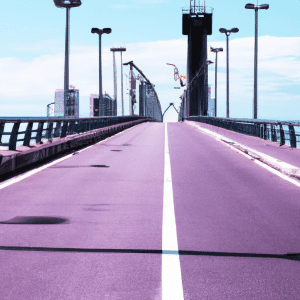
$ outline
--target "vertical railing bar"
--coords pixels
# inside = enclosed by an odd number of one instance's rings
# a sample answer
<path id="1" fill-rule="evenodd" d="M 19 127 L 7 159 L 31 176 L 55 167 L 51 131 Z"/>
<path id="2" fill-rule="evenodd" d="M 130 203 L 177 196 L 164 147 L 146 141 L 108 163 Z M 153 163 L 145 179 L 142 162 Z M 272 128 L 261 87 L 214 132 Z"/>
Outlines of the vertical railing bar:
<path id="1" fill-rule="evenodd" d="M 63 121 L 63 124 L 60 137 L 61 138 L 67 137 L 66 136 L 67 131 L 68 127 L 68 123 L 70 122 L 66 121 Z"/>
<path id="2" fill-rule="evenodd" d="M 20 125 L 20 121 L 19 121 L 15 123 L 14 123 L 11 133 L 9 141 L 9 150 L 16 150 L 17 139 L 18 137 L 18 133 Z"/>
<path id="3" fill-rule="evenodd" d="M 24 138 L 23 146 L 27 146 L 28 147 L 30 146 L 30 142 L 32 133 L 33 122 L 28 122 Z"/>
<path id="4" fill-rule="evenodd" d="M 43 130 L 44 122 L 39 122 L 38 125 L 38 127 L 36 135 L 36 144 L 41 143 L 42 139 L 42 134 Z"/>
<path id="5" fill-rule="evenodd" d="M 2 135 L 4 131 L 5 123 L 6 122 L 2 121 L 0 123 L 0 145 L 2 142 Z"/>
<path id="6" fill-rule="evenodd" d="M 61 125 L 61 121 L 56 121 L 56 127 L 55 125 L 54 135 L 55 137 L 59 137 L 60 135 Z"/>
<path id="7" fill-rule="evenodd" d="M 47 124 L 46 134 L 46 138 L 47 138 L 49 142 L 52 142 L 52 137 L 53 127 L 53 123 L 52 121 L 48 121 Z"/>
<path id="8" fill-rule="evenodd" d="M 279 122 L 280 130 L 280 146 L 285 145 L 285 136 L 282 124 L 280 123 Z"/>

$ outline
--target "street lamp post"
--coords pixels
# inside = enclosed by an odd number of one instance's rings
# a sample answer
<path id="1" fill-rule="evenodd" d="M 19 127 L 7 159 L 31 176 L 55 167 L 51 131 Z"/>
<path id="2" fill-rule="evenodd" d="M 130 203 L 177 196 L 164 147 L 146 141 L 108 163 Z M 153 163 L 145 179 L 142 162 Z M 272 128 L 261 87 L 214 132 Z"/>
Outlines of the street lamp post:
<path id="1" fill-rule="evenodd" d="M 50 117 L 50 105 L 55 104 L 55 102 L 51 102 L 53 103 L 47 104 L 47 117 Z"/>
<path id="2" fill-rule="evenodd" d="M 257 67 L 258 47 L 258 10 L 261 9 L 265 9 L 265 10 L 269 9 L 269 4 L 256 5 L 248 3 L 248 4 L 245 5 L 245 9 L 254 9 L 255 11 L 255 46 L 254 65 L 254 94 L 253 113 L 254 119 L 257 119 Z"/>
<path id="3" fill-rule="evenodd" d="M 70 18 L 70 9 L 73 7 L 77 7 L 81 5 L 82 4 L 80 0 L 53 0 L 56 7 L 61 8 L 66 8 L 66 23 L 65 44 L 65 55 L 64 76 L 64 115 L 66 116 L 68 115 L 67 108 L 67 104 L 69 89 L 69 38 Z"/>
<path id="4" fill-rule="evenodd" d="M 217 59 L 218 55 L 217 57 L 218 52 L 223 52 L 223 48 L 216 48 L 210 47 L 210 51 L 216 53 L 215 66 L 215 117 L 217 117 Z"/>
<path id="5" fill-rule="evenodd" d="M 226 97 L 226 117 L 229 118 L 229 37 L 231 33 L 235 33 L 239 32 L 239 29 L 237 28 L 233 28 L 229 30 L 228 30 L 224 28 L 220 28 L 219 30 L 221 33 L 225 33 L 226 37 L 226 43 L 227 61 L 227 72 L 226 70 L 227 76 L 227 80 Z"/>
<path id="6" fill-rule="evenodd" d="M 116 102 L 117 100 L 117 73 L 115 61 L 115 52 L 120 52 L 121 58 L 121 92 L 122 110 L 122 116 L 124 116 L 124 104 L 123 87 L 123 69 L 122 56 L 122 52 L 125 52 L 127 48 L 121 47 L 118 48 L 110 48 L 110 49 L 113 53 L 113 63 L 114 81 L 114 95 Z"/>
<path id="7" fill-rule="evenodd" d="M 102 100 L 103 96 L 102 91 L 102 63 L 101 46 L 101 37 L 103 33 L 108 34 L 109 34 L 112 32 L 111 28 L 106 28 L 100 29 L 96 28 L 92 28 L 91 31 L 91 33 L 97 33 L 99 36 L 99 107 L 101 103 L 102 105 Z M 100 110 L 100 107 L 99 108 Z"/>

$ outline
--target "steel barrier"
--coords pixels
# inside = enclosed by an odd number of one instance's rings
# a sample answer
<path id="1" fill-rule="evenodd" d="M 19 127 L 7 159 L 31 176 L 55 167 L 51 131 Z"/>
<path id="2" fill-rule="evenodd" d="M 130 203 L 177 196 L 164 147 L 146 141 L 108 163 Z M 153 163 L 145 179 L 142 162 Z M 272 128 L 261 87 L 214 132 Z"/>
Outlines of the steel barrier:
<path id="1" fill-rule="evenodd" d="M 153 122 L 152 118 L 133 116 L 115 116 L 113 117 L 101 117 L 79 118 L 6 118 L 0 118 L 0 146 L 8 146 L 9 150 L 16 150 L 17 142 L 23 142 L 23 146 L 30 146 L 30 141 L 34 139 L 37 144 L 42 143 L 42 139 L 47 139 L 51 143 L 53 138 L 63 138 L 68 135 L 77 134 L 117 124 L 143 119 L 148 119 Z M 10 123 L 13 124 L 11 131 L 5 131 L 5 125 Z M 20 131 L 20 124 L 27 124 L 26 130 Z M 9 136 L 9 142 L 2 142 L 3 136 Z M 33 129 L 35 123 L 37 125 L 37 129 Z M 23 135 L 23 138 L 19 138 L 19 135 Z M 35 132 L 35 136 L 31 135 Z"/>
<path id="2" fill-rule="evenodd" d="M 226 129 L 241 133 L 280 143 L 281 146 L 288 143 L 291 147 L 296 148 L 298 143 L 297 137 L 300 136 L 300 122 L 276 121 L 263 120 L 245 119 L 237 119 L 219 118 L 203 116 L 191 116 L 183 119 L 193 121 L 200 122 L 216 126 Z"/>

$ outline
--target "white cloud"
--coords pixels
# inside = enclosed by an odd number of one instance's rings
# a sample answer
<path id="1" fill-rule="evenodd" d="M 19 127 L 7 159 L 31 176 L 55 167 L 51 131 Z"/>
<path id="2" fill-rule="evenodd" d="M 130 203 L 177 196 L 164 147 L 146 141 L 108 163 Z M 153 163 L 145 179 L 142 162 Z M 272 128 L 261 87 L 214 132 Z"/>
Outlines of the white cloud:
<path id="1" fill-rule="evenodd" d="M 31 106 L 37 109 L 31 115 L 45 115 L 45 105 L 53 101 L 55 89 L 63 87 L 64 52 L 57 54 L 45 55 L 26 61 L 11 57 L 0 59 L 0 115 L 15 115 L 16 109 L 29 115 L 27 108 Z M 286 38 L 265 36 L 259 38 L 259 60 L 258 64 L 259 84 L 259 117 L 270 118 L 274 115 L 277 119 L 282 112 L 282 118 L 288 118 L 297 119 L 296 108 L 299 98 L 299 89 L 297 89 L 300 79 L 300 38 Z M 123 62 L 133 61 L 156 87 L 163 111 L 173 101 L 178 108 L 180 102 L 179 97 L 182 91 L 173 89 L 180 84 L 173 80 L 173 68 L 165 63 L 177 64 L 180 74 L 186 75 L 187 43 L 186 39 L 140 43 L 134 43 L 123 45 L 128 49 L 123 54 Z M 252 117 L 254 43 L 254 38 L 230 39 L 230 107 L 232 117 Z M 70 83 L 80 89 L 80 96 L 84 96 L 80 108 L 81 113 L 88 114 L 88 98 L 89 94 L 98 92 L 98 47 L 73 47 L 70 52 Z M 226 88 L 226 42 L 212 42 L 207 46 L 224 47 L 224 52 L 218 54 L 218 108 L 219 116 L 225 116 Z M 104 47 L 102 51 L 103 89 L 113 96 L 113 78 L 112 53 L 109 47 Z M 116 57 L 118 76 L 118 100 L 120 100 L 120 55 L 116 52 Z M 214 65 L 210 65 L 209 70 L 209 82 L 214 84 Z M 128 95 L 126 95 L 126 85 L 124 77 L 125 112 L 128 112 Z M 215 54 L 208 52 L 208 59 L 215 61 Z M 128 75 L 129 67 L 124 66 L 124 73 Z"/>

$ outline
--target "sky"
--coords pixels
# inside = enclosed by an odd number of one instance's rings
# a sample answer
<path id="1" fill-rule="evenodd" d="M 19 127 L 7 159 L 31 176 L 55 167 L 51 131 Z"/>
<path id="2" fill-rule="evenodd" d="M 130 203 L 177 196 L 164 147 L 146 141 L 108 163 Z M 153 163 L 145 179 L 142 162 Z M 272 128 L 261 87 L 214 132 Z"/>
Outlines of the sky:
<path id="1" fill-rule="evenodd" d="M 155 86 L 163 112 L 172 101 L 178 109 L 180 102 L 179 96 L 183 93 L 183 89 L 173 89 L 180 84 L 174 81 L 173 68 L 165 63 L 171 63 L 177 66 L 181 75 L 186 75 L 187 47 L 187 36 L 182 36 L 182 8 L 189 8 L 190 0 L 138 0 L 116 1 L 82 0 L 82 6 L 70 10 L 70 83 L 80 90 L 80 116 L 89 116 L 89 95 L 98 93 L 98 36 L 90 33 L 92 27 L 104 28 L 108 27 L 112 28 L 112 34 L 102 36 L 102 58 L 103 90 L 113 97 L 113 59 L 110 47 L 126 47 L 127 51 L 123 55 L 123 62 L 133 60 Z M 13 0 L 1 2 L 0 21 L 0 116 L 46 116 L 46 105 L 54 101 L 55 90 L 63 88 L 65 31 L 65 9 L 56 8 L 52 0 L 36 1 Z M 260 10 L 258 20 L 258 119 L 300 120 L 300 24 L 299 20 L 300 0 L 290 0 L 288 5 L 278 0 L 271 0 L 267 2 L 270 6 L 269 10 Z M 240 32 L 231 34 L 229 46 L 230 76 L 230 118 L 252 118 L 254 67 L 254 11 L 244 9 L 246 1 L 236 0 L 223 1 L 217 0 L 206 0 L 206 7 L 213 7 L 213 32 L 208 38 L 208 46 L 226 48 L 226 37 L 218 31 L 222 27 L 227 29 L 238 27 Z M 218 117 L 226 117 L 226 52 L 218 53 Z M 121 67 L 120 56 L 116 52 L 118 79 L 118 114 L 121 114 Z M 215 65 L 209 65 L 208 81 L 212 88 L 212 97 L 214 97 Z M 125 115 L 129 112 L 128 89 L 128 79 L 124 76 Z M 171 107 L 165 117 L 165 121 L 177 121 L 177 112 Z M 208 52 L 208 59 L 215 62 L 215 54 Z M 124 66 L 124 74 L 128 75 L 129 67 Z"/>

